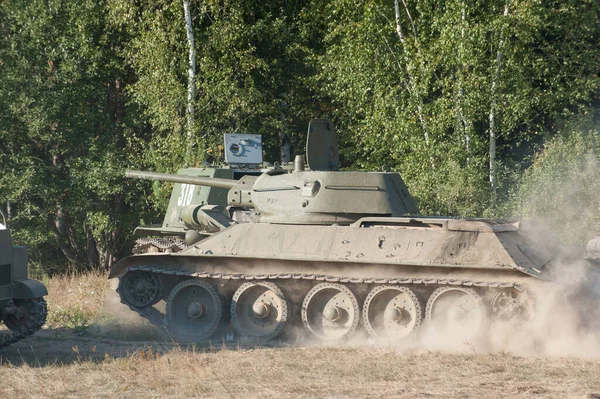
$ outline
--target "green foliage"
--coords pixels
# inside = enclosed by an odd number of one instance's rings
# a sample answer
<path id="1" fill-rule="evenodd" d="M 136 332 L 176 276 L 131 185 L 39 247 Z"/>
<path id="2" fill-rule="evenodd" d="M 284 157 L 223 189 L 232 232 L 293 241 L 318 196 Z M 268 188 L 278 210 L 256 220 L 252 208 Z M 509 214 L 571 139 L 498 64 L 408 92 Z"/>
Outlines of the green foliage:
<path id="1" fill-rule="evenodd" d="M 596 23 L 600 8 L 597 2 L 588 2 L 589 16 L 580 19 L 575 2 L 559 3 L 486 1 L 474 3 L 465 1 L 425 2 L 400 2 L 399 27 L 402 37 L 397 32 L 393 2 L 352 2 L 339 0 L 329 3 L 325 54 L 320 60 L 320 86 L 334 104 L 332 115 L 338 122 L 345 141 L 344 151 L 355 168 L 376 169 L 386 166 L 401 172 L 425 213 L 493 215 L 495 204 L 489 202 L 489 190 L 486 186 L 490 116 L 493 111 L 497 135 L 497 155 L 502 201 L 506 196 L 514 175 L 523 170 L 523 162 L 546 137 L 553 135 L 572 117 L 594 106 L 595 91 L 600 84 L 597 67 L 600 62 L 599 53 L 594 50 L 599 33 Z M 449 188 L 449 181 L 469 186 Z M 575 25 L 577 33 L 568 34 Z"/>
<path id="2" fill-rule="evenodd" d="M 59 307 L 52 312 L 48 321 L 48 325 L 54 325 L 72 329 L 79 334 L 84 334 L 89 327 L 95 322 L 96 315 L 86 311 L 80 307 L 76 306 L 72 306 L 66 309 Z"/>
<path id="3" fill-rule="evenodd" d="M 49 272 L 96 267 L 107 268 L 131 246 L 131 230 L 141 221 L 158 222 L 169 197 L 169 185 L 125 180 L 124 168 L 172 172 L 185 165 L 200 165 L 209 155 L 219 163 L 222 132 L 250 132 L 263 134 L 268 160 L 278 161 L 280 140 L 291 140 L 292 153 L 302 153 L 307 122 L 314 117 L 332 118 L 339 130 L 343 168 L 373 170 L 389 169 L 401 172 L 423 213 L 468 216 L 524 215 L 546 217 L 563 205 L 567 210 L 587 206 L 586 218 L 569 214 L 555 224 L 576 220 L 588 229 L 595 229 L 597 209 L 592 159 L 597 156 L 596 132 L 573 127 L 581 118 L 598 119 L 600 4 L 596 0 L 540 1 L 461 0 L 400 2 L 397 20 L 393 1 L 265 1 L 239 0 L 191 2 L 197 69 L 193 139 L 188 139 L 186 122 L 188 52 L 182 2 L 160 0 L 150 3 L 121 0 L 85 0 L 81 2 L 7 0 L 0 4 L 0 202 L 11 202 L 11 225 L 16 242 L 30 246 L 33 261 Z M 490 146 L 491 118 L 496 132 L 496 187 L 490 187 Z M 580 185 L 568 195 L 556 190 L 568 182 Z M 527 199 L 548 196 L 542 207 Z M 585 234 L 575 232 L 566 239 L 576 241 Z"/>
<path id="4" fill-rule="evenodd" d="M 123 90 L 127 76 L 121 65 L 123 60 L 115 53 L 113 43 L 120 39 L 118 34 L 105 26 L 103 2 L 89 1 L 70 3 L 58 1 L 10 1 L 0 4 L 2 31 L 0 49 L 0 62 L 6 72 L 0 75 L 0 138 L 2 178 L 0 182 L 0 199 L 12 202 L 13 218 L 11 222 L 16 242 L 32 246 L 32 257 L 51 272 L 63 262 L 54 260 L 61 255 L 66 257 L 72 269 L 109 266 L 113 262 L 124 242 L 132 220 L 127 218 L 128 206 L 136 206 L 140 199 L 124 190 L 123 168 L 135 160 L 135 154 L 141 151 L 133 139 L 138 121 L 127 113 L 132 110 L 124 103 Z"/>
<path id="5" fill-rule="evenodd" d="M 124 0 L 111 0 L 109 12 L 112 25 L 127 35 L 122 52 L 128 66 L 135 72 L 137 79 L 128 89 L 129 97 L 139 105 L 154 130 L 143 159 L 149 168 L 164 171 L 173 171 L 185 164 L 198 164 L 206 158 L 206 151 L 218 158 L 223 132 L 252 132 L 262 134 L 272 159 L 278 149 L 280 131 L 290 136 L 297 134 L 297 127 L 306 125 L 312 106 L 311 92 L 303 83 L 311 71 L 311 66 L 302 60 L 312 49 L 314 36 L 306 25 L 300 23 L 304 9 L 299 2 L 268 2 L 259 4 L 247 1 L 209 2 L 192 3 L 193 27 L 196 46 L 197 79 L 196 84 L 198 94 L 195 100 L 195 138 L 192 143 L 187 143 L 185 116 L 188 54 L 181 2 L 162 1 L 137 5 Z M 188 160 L 182 159 L 190 145 L 195 148 L 194 159 Z"/>
<path id="6" fill-rule="evenodd" d="M 588 128 L 576 128 L 563 136 L 558 136 L 546 143 L 542 151 L 537 154 L 531 167 L 526 171 L 513 195 L 513 199 L 505 213 L 522 218 L 533 218 L 541 220 L 555 230 L 565 242 L 582 245 L 600 231 L 600 141 L 599 130 Z"/>

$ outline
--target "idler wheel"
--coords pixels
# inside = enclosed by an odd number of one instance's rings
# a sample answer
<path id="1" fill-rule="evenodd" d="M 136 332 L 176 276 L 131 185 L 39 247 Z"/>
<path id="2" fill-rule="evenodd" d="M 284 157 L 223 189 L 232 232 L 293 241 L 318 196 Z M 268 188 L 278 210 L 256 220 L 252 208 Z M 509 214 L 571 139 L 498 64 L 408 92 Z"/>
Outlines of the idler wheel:
<path id="1" fill-rule="evenodd" d="M 234 328 L 242 336 L 263 342 L 273 339 L 283 331 L 288 319 L 288 304 L 286 298 L 276 284 L 269 282 L 248 282 L 241 285 L 234 294 L 231 305 L 231 320 Z"/>
<path id="2" fill-rule="evenodd" d="M 368 333 L 372 336 L 379 339 L 396 340 L 401 340 L 411 335 L 421 324 L 423 319 L 421 302 L 414 292 L 409 288 L 401 286 L 380 286 L 373 289 L 369 294 L 365 300 L 363 308 L 363 320 Z"/>
<path id="3" fill-rule="evenodd" d="M 167 327 L 176 339 L 183 342 L 196 342 L 210 338 L 217 330 L 220 326 L 223 318 L 222 299 L 215 288 L 212 284 L 202 280 L 193 279 L 189 279 L 181 282 L 173 288 L 167 300 L 166 307 L 166 311 Z"/>
<path id="4" fill-rule="evenodd" d="M 145 271 L 129 271 L 119 278 L 118 291 L 123 301 L 132 306 L 140 308 L 151 306 L 159 302 L 162 297 L 162 281 L 159 276 L 153 273 Z"/>
<path id="5" fill-rule="evenodd" d="M 311 289 L 307 294 L 302 305 L 301 315 L 304 326 L 315 336 L 322 340 L 338 340 L 347 338 L 355 331 L 358 325 L 359 317 L 359 307 L 358 302 L 354 294 L 346 287 L 340 284 L 326 283 L 320 283 Z"/>
<path id="6" fill-rule="evenodd" d="M 462 342 L 474 337 L 480 332 L 482 327 L 486 320 L 486 310 L 482 298 L 474 289 L 459 287 L 439 287 L 431 295 L 427 303 L 426 312 L 426 320 L 432 328 L 435 333 L 443 334 L 448 339 L 452 341 Z"/>

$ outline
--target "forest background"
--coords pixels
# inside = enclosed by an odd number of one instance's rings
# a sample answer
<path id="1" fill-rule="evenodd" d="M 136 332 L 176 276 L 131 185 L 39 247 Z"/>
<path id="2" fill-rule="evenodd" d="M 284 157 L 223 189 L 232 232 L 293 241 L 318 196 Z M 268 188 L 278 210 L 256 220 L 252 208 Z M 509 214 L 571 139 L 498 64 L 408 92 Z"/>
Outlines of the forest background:
<path id="1" fill-rule="evenodd" d="M 313 117 L 331 118 L 338 130 L 343 168 L 361 170 L 390 170 L 400 172 L 424 214 L 479 217 L 538 218 L 554 228 L 564 241 L 580 247 L 600 230 L 600 5 L 597 0 L 538 1 L 534 0 L 375 0 L 225 0 L 185 1 L 81 0 L 7 0 L 0 2 L 0 204 L 7 212 L 15 242 L 30 246 L 31 260 L 49 274 L 94 268 L 105 269 L 131 250 L 135 225 L 161 221 L 169 194 L 169 186 L 124 179 L 125 168 L 172 172 L 185 165 L 200 165 L 209 154 L 219 162 L 222 133 L 243 132 L 262 134 L 268 160 L 279 161 L 281 141 L 291 144 L 292 154 L 302 154 L 307 123 Z M 188 95 L 191 44 L 195 89 Z M 189 7 L 191 35 L 187 34 L 184 6 Z"/>

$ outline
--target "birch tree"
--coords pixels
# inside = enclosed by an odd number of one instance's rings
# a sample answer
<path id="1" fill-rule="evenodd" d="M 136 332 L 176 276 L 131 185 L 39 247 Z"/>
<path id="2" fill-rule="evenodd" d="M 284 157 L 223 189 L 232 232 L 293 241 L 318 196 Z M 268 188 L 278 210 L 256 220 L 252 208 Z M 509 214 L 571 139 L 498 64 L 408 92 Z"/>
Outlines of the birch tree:
<path id="1" fill-rule="evenodd" d="M 417 81 L 416 73 L 413 72 L 412 59 L 411 54 L 408 52 L 406 40 L 402 31 L 401 22 L 401 13 L 399 4 L 399 0 L 394 0 L 395 24 L 395 29 L 402 46 L 403 58 L 409 82 L 408 89 L 411 94 L 414 98 L 416 103 L 417 114 L 423 130 L 424 140 L 427 147 L 429 147 L 429 131 L 423 109 L 423 101 Z M 417 33 L 417 29 L 408 8 L 405 0 L 401 0 L 403 5 L 403 9 L 411 25 L 415 47 L 419 49 Z"/>
<path id="2" fill-rule="evenodd" d="M 194 105 L 196 94 L 195 76 L 196 70 L 196 55 L 191 13 L 189 0 L 183 0 L 183 6 L 186 25 L 186 33 L 189 50 L 188 57 L 188 78 L 187 101 L 187 129 L 188 163 L 190 160 L 192 147 L 195 145 L 194 122 Z"/>
<path id="3" fill-rule="evenodd" d="M 504 41 L 505 24 L 502 22 L 498 38 L 497 50 L 494 58 L 492 71 L 490 94 L 489 129 L 489 180 L 491 188 L 491 203 L 492 207 L 496 206 L 497 187 L 496 154 L 496 145 L 498 133 L 497 130 L 497 99 L 498 97 L 497 88 L 502 65 L 502 61 Z M 508 18 L 510 7 L 510 1 L 507 1 L 504 7 L 503 18 Z"/>
<path id="4" fill-rule="evenodd" d="M 456 72 L 457 77 L 456 82 L 457 87 L 456 112 L 457 127 L 461 134 L 467 154 L 467 164 L 470 160 L 471 152 L 471 147 L 472 125 L 466 113 L 464 95 L 465 77 L 466 69 L 465 65 L 466 61 L 466 36 L 467 14 L 465 0 L 460 1 L 460 34 L 459 43 L 457 47 L 457 54 L 459 66 Z"/>

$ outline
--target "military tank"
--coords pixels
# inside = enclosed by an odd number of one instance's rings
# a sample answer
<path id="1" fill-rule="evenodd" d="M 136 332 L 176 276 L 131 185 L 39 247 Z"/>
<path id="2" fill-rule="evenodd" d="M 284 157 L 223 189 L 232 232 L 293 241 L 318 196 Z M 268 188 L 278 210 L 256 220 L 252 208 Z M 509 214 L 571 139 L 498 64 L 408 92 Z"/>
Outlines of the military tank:
<path id="1" fill-rule="evenodd" d="M 149 252 L 178 252 L 188 247 L 186 242 L 195 241 L 206 237 L 212 233 L 208 231 L 200 232 L 193 228 L 187 227 L 180 218 L 180 214 L 183 207 L 191 205 L 209 205 L 218 206 L 214 210 L 221 212 L 228 207 L 227 200 L 228 186 L 222 187 L 197 186 L 183 182 L 175 184 L 172 190 L 167 210 L 161 224 L 139 226 L 134 230 L 134 234 L 142 237 L 137 239 L 132 253 L 137 254 Z M 185 176 L 205 177 L 232 180 L 238 180 L 244 176 L 249 175 L 258 176 L 263 173 L 274 170 L 282 171 L 290 165 L 271 165 L 263 163 L 262 150 L 262 138 L 259 134 L 235 134 L 224 134 L 224 153 L 225 163 L 217 164 L 206 162 L 200 167 L 187 167 L 177 171 L 177 175 Z M 229 207 L 228 212 L 230 217 L 235 221 L 243 221 L 253 217 L 255 213 L 253 209 L 234 207 Z"/>
<path id="2" fill-rule="evenodd" d="M 123 303 L 156 325 L 166 328 L 175 338 L 183 342 L 196 342 L 211 339 L 233 329 L 238 338 L 266 342 L 295 327 L 300 327 L 304 335 L 324 341 L 345 340 L 362 329 L 375 339 L 399 341 L 413 337 L 424 323 L 444 334 L 451 333 L 465 339 L 481 331 L 490 321 L 523 318 L 530 314 L 535 300 L 529 286 L 555 280 L 554 269 L 563 253 L 561 245 L 550 238 L 527 232 L 521 222 L 422 216 L 400 175 L 388 172 L 340 171 L 335 129 L 329 120 L 310 121 L 305 157 L 296 157 L 293 171 L 272 170 L 257 176 L 247 175 L 237 180 L 130 171 L 128 177 L 163 181 L 227 190 L 227 207 L 210 204 L 191 204 L 168 210 L 186 227 L 187 248 L 178 252 L 137 254 L 120 260 L 111 271 L 109 278 L 119 277 L 118 291 Z M 253 211 L 253 216 L 242 220 L 233 220 L 231 209 Z"/>
<path id="3" fill-rule="evenodd" d="M 7 227 L 5 215 L 0 211 L 3 223 L 0 223 L 0 316 L 3 323 L 9 330 L 0 332 L 0 348 L 4 347 L 21 340 L 36 332 L 45 324 L 47 315 L 47 306 L 43 297 L 48 294 L 46 287 L 39 281 L 28 279 L 28 248 L 23 246 L 14 246 L 10 233 Z"/>

